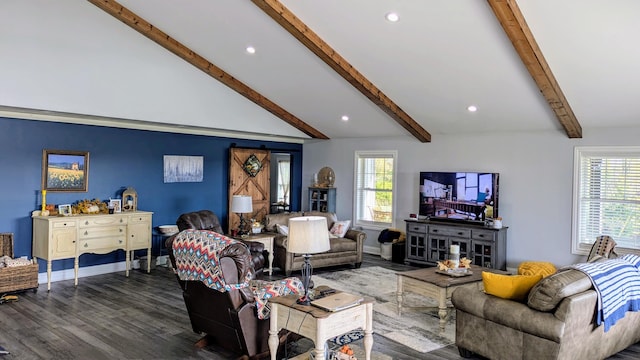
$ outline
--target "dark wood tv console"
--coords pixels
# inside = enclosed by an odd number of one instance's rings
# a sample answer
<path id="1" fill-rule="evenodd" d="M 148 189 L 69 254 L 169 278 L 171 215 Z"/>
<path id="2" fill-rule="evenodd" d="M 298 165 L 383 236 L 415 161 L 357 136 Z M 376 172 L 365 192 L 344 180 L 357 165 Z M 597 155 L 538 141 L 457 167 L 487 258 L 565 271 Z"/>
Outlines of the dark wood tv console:
<path id="1" fill-rule="evenodd" d="M 460 258 L 465 257 L 472 260 L 475 265 L 503 270 L 506 270 L 506 259 L 507 227 L 496 229 L 485 226 L 481 223 L 463 222 L 458 223 L 433 220 L 420 220 L 406 219 L 406 247 L 405 264 L 414 263 L 430 265 L 436 265 L 440 261 L 448 259 L 450 245 L 460 245 Z"/>

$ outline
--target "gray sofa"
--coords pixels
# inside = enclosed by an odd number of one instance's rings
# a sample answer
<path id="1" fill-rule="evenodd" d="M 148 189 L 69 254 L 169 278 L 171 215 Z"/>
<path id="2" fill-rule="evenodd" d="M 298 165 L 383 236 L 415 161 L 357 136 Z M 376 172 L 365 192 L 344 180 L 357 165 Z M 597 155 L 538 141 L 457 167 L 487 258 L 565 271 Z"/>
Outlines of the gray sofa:
<path id="1" fill-rule="evenodd" d="M 265 231 L 271 233 L 275 233 L 274 248 L 274 256 L 273 267 L 279 267 L 288 277 L 293 272 L 301 269 L 304 259 L 302 255 L 287 252 L 286 247 L 286 235 L 278 234 L 277 225 L 283 225 L 288 226 L 288 220 L 293 217 L 308 216 L 323 216 L 327 218 L 328 232 L 334 222 L 338 220 L 335 213 L 315 212 L 294 212 L 290 213 L 268 214 L 265 218 Z M 349 264 L 359 268 L 363 260 L 363 248 L 366 237 L 365 232 L 349 229 L 343 238 L 330 238 L 330 251 L 312 255 L 311 260 L 312 266 L 315 268 Z"/>
<path id="2" fill-rule="evenodd" d="M 624 349 L 640 340 L 640 312 L 629 312 L 605 333 L 603 325 L 596 327 L 594 321 L 595 312 L 597 304 L 597 295 L 590 280 L 584 273 L 573 269 L 560 272 L 545 278 L 535 285 L 530 292 L 526 303 L 502 299 L 471 288 L 459 288 L 454 291 L 451 299 L 456 311 L 456 342 L 461 356 L 468 357 L 475 353 L 493 360 L 505 360 L 524 359 L 528 360 L 549 359 L 604 359 Z"/>

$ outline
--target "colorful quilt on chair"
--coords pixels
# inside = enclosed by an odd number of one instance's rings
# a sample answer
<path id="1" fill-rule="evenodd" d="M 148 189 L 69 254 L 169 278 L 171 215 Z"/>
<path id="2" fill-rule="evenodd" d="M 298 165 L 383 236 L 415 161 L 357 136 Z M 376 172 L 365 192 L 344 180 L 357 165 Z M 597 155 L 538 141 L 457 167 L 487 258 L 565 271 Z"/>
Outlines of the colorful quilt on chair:
<path id="1" fill-rule="evenodd" d="M 250 286 L 256 300 L 257 314 L 259 319 L 267 319 L 270 315 L 270 308 L 268 305 L 268 300 L 273 297 L 290 295 L 295 294 L 304 294 L 304 287 L 302 282 L 299 278 L 291 277 L 275 281 L 251 280 Z"/>
<path id="2" fill-rule="evenodd" d="M 188 229 L 181 232 L 176 236 L 172 246 L 176 263 L 176 272 L 179 278 L 184 281 L 200 281 L 208 287 L 223 292 L 248 287 L 253 275 L 252 271 L 248 271 L 245 277 L 241 283 L 231 284 L 226 283 L 219 265 L 219 261 L 218 252 L 230 245 L 238 243 L 245 245 L 243 243 L 212 231 Z"/>
<path id="3" fill-rule="evenodd" d="M 259 319 L 268 319 L 271 311 L 267 301 L 272 297 L 304 293 L 304 286 L 298 278 L 291 277 L 275 281 L 252 280 L 254 272 L 248 271 L 243 282 L 235 284 L 226 284 L 219 263 L 218 253 L 226 247 L 236 243 L 245 244 L 241 242 L 212 231 L 188 229 L 179 233 L 174 240 L 172 247 L 176 264 L 176 272 L 179 278 L 184 281 L 200 281 L 208 287 L 221 292 L 248 287 L 252 290 L 256 304 L 257 315 Z"/>

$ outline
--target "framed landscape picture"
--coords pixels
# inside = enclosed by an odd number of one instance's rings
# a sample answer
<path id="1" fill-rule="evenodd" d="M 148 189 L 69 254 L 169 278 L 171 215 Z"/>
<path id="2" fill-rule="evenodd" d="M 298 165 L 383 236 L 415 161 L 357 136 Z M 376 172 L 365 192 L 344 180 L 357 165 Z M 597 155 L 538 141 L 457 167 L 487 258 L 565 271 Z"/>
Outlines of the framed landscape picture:
<path id="1" fill-rule="evenodd" d="M 58 150 L 48 150 L 43 150 L 42 171 L 42 190 L 52 191 L 86 192 L 88 188 L 88 178 L 89 152 Z"/>

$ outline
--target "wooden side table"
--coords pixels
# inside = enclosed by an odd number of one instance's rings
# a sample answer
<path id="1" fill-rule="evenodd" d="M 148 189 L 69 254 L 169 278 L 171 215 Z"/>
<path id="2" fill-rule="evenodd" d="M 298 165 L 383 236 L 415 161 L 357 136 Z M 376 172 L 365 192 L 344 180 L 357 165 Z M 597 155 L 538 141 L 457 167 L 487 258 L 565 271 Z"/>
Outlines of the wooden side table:
<path id="1" fill-rule="evenodd" d="M 272 360 L 276 360 L 278 344 L 278 331 L 283 328 L 309 338 L 313 340 L 315 345 L 313 351 L 316 360 L 325 360 L 325 344 L 328 339 L 359 328 L 364 329 L 364 339 L 365 359 L 370 360 L 371 351 L 373 346 L 372 326 L 373 322 L 372 312 L 374 299 L 367 298 L 358 305 L 344 310 L 333 312 L 325 311 L 316 307 L 300 305 L 296 303 L 298 296 L 291 296 L 275 297 L 269 300 L 271 305 L 269 346 Z"/>
<path id="2" fill-rule="evenodd" d="M 233 236 L 229 235 L 229 237 L 240 240 L 258 242 L 263 244 L 268 252 L 268 271 L 270 277 L 274 271 L 272 266 L 274 257 L 273 248 L 274 250 L 274 234 L 264 233 L 260 233 L 258 234 L 251 234 L 244 236 Z"/>
<path id="3" fill-rule="evenodd" d="M 249 241 L 259 242 L 264 245 L 268 252 L 268 272 L 270 277 L 274 271 L 272 266 L 274 257 L 274 235 L 265 233 L 261 233 L 259 234 L 251 234 L 246 238 L 242 238 Z"/>

